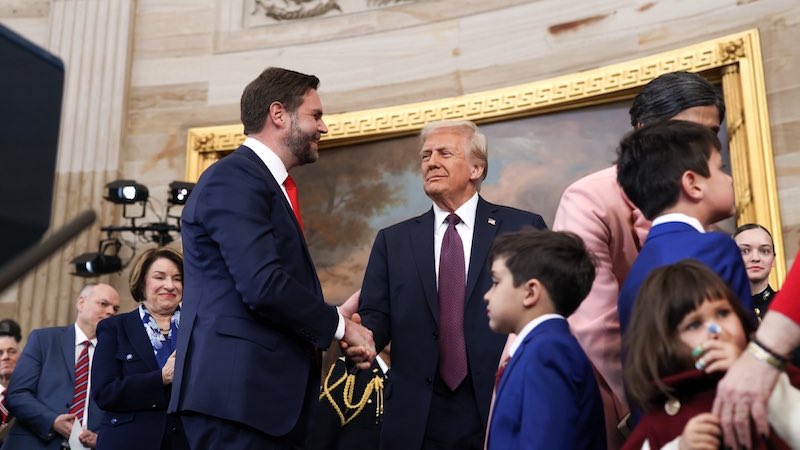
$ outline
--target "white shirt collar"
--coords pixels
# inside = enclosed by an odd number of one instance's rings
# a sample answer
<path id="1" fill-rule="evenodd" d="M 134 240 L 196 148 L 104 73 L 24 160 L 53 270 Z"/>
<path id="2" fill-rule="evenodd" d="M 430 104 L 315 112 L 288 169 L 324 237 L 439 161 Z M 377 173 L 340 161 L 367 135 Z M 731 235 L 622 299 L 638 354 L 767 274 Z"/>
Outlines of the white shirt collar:
<path id="1" fill-rule="evenodd" d="M 509 348 L 509 357 L 513 357 L 513 356 L 528 334 L 533 331 L 536 327 L 547 320 L 556 319 L 565 320 L 563 316 L 553 313 L 544 314 L 527 323 L 518 334 L 516 339 L 512 342 Z"/>
<path id="2" fill-rule="evenodd" d="M 702 225 L 699 220 L 695 218 L 682 213 L 669 213 L 656 217 L 652 222 L 652 226 L 654 227 L 657 225 L 669 222 L 678 222 L 687 224 L 691 226 L 703 234 L 705 231 Z"/>
<path id="3" fill-rule="evenodd" d="M 458 208 L 454 212 L 469 229 L 473 229 L 475 220 L 478 201 L 478 193 L 476 192 L 473 196 Z M 441 209 L 434 201 L 433 205 L 435 224 L 438 226 L 445 222 L 450 213 L 451 212 Z"/>
<path id="4" fill-rule="evenodd" d="M 241 144 L 251 149 L 265 164 L 279 185 L 283 186 L 284 182 L 288 176 L 288 172 L 282 160 L 269 148 L 266 145 L 254 138 L 249 137 Z"/>
<path id="5" fill-rule="evenodd" d="M 76 347 L 83 344 L 88 339 L 91 343 L 91 347 L 95 347 L 97 343 L 97 338 L 89 339 L 76 323 L 74 323 L 75 335 L 75 345 Z"/>

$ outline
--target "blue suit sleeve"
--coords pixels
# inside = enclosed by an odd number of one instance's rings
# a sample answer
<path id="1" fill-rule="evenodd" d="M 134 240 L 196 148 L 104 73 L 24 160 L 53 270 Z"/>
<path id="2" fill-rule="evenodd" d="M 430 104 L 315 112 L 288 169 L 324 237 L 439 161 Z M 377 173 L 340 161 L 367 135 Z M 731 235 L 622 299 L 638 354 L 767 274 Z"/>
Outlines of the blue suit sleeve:
<path id="1" fill-rule="evenodd" d="M 67 413 L 67 404 L 62 412 L 55 411 L 39 399 L 38 387 L 42 373 L 44 361 L 47 356 L 47 351 L 42 344 L 39 330 L 34 330 L 30 334 L 26 345 L 16 365 L 6 396 L 6 404 L 11 413 L 19 422 L 27 427 L 43 440 L 51 440 L 55 435 L 52 427 L 58 415 Z M 50 349 L 55 352 L 60 349 Z"/>
<path id="2" fill-rule="evenodd" d="M 119 321 L 113 324 L 105 320 L 100 322 L 97 329 L 98 344 L 95 351 L 92 366 L 92 394 L 95 401 L 100 408 L 104 410 L 117 412 L 126 412 L 140 410 L 166 410 L 168 403 L 169 397 L 168 388 L 162 383 L 161 369 L 145 371 L 141 373 L 123 373 L 123 364 L 136 364 L 136 362 L 123 363 L 118 357 L 119 348 L 118 337 L 123 334 L 118 332 Z M 140 367 L 145 368 L 144 362 L 139 361 Z"/>
<path id="3" fill-rule="evenodd" d="M 701 260 L 716 272 L 726 283 L 740 299 L 742 304 L 748 311 L 752 311 L 752 299 L 749 281 L 741 254 L 734 240 L 724 233 L 708 233 L 713 236 L 707 249 L 701 256 Z"/>

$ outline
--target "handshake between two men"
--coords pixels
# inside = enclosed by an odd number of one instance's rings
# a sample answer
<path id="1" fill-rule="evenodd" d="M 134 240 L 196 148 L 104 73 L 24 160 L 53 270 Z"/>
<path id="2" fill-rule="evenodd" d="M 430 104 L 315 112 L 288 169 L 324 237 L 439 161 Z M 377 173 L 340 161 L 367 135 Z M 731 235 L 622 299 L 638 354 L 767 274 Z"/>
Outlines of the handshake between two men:
<path id="1" fill-rule="evenodd" d="M 338 309 L 344 318 L 345 322 L 345 329 L 343 338 L 340 341 L 340 346 L 346 357 L 356 364 L 359 369 L 369 369 L 377 353 L 376 350 L 372 332 L 361 324 L 361 319 L 358 313 L 360 290 L 358 290 L 347 299 Z"/>

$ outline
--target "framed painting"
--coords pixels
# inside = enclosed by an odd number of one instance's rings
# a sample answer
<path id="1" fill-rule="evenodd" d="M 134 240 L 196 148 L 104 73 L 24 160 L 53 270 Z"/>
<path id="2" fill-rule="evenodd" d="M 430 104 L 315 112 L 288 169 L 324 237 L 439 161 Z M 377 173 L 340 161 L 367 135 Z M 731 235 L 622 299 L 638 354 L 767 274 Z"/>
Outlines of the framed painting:
<path id="1" fill-rule="evenodd" d="M 773 231 L 776 249 L 783 249 L 780 217 L 758 32 L 751 30 L 640 59 L 532 83 L 439 100 L 324 116 L 329 132 L 323 137 L 319 162 L 292 171 L 301 191 L 306 237 L 328 301 L 338 304 L 359 288 L 374 237 L 379 229 L 423 213 L 432 206 L 424 194 L 419 169 L 419 130 L 429 121 L 443 119 L 466 119 L 476 122 L 489 139 L 489 172 L 480 192 L 487 200 L 537 212 L 551 225 L 561 193 L 572 181 L 613 163 L 618 142 L 631 127 L 628 115 L 629 102 L 647 82 L 664 73 L 681 70 L 699 73 L 722 88 L 727 108 L 725 126 L 719 137 L 727 143 L 735 187 L 736 223 L 758 222 Z M 186 179 L 195 181 L 206 167 L 234 150 L 244 139 L 241 124 L 191 128 L 188 133 Z M 772 273 L 771 286 L 779 286 L 786 272 L 785 260 L 779 259 Z"/>

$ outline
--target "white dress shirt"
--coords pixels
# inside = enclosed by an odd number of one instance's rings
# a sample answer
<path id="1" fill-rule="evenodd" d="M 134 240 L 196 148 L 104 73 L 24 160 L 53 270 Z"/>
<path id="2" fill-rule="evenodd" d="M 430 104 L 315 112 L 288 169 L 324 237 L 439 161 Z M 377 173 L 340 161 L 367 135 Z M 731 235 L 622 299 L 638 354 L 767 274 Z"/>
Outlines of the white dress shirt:
<path id="1" fill-rule="evenodd" d="M 699 220 L 695 218 L 682 213 L 670 213 L 668 214 L 662 215 L 655 218 L 652 222 L 652 226 L 654 227 L 657 225 L 669 222 L 676 222 L 688 224 L 702 233 L 705 233 L 704 227 L 702 225 Z"/>
<path id="2" fill-rule="evenodd" d="M 523 327 L 518 334 L 516 339 L 511 344 L 509 348 L 509 358 L 513 357 L 515 353 L 524 340 L 526 336 L 542 323 L 548 320 L 555 319 L 566 320 L 563 316 L 553 313 L 548 314 L 544 314 L 532 320 Z"/>

